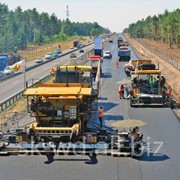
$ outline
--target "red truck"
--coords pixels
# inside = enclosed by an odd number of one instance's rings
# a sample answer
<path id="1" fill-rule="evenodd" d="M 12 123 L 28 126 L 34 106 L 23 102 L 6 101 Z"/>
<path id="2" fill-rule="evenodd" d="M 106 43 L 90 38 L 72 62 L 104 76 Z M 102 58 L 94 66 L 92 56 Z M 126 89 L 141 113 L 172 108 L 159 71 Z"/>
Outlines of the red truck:
<path id="1" fill-rule="evenodd" d="M 80 41 L 76 39 L 76 40 L 73 41 L 73 45 L 74 47 L 78 47 L 79 42 Z"/>

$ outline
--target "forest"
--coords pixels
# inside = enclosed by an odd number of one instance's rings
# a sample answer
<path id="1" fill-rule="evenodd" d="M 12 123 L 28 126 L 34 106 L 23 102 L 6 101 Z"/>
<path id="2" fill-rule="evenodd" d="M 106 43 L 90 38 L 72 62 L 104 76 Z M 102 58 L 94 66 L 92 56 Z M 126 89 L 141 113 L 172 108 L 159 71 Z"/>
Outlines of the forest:
<path id="1" fill-rule="evenodd" d="M 67 40 L 73 36 L 96 36 L 100 34 L 106 33 L 110 33 L 110 30 L 101 26 L 96 22 L 92 23 L 88 22 L 78 23 L 80 22 L 72 22 L 68 19 L 64 20 L 58 19 L 54 13 L 51 15 L 45 12 L 39 13 L 36 8 L 30 9 L 23 11 L 20 6 L 13 11 L 9 9 L 7 5 L 0 3 L 0 53 L 10 52 L 11 51 L 15 52 L 18 50 L 23 50 L 27 48 L 28 44 L 42 45 L 43 44 L 60 41 Z"/>
<path id="2" fill-rule="evenodd" d="M 169 44 L 169 47 L 172 48 L 175 46 L 176 46 L 180 47 L 180 9 L 177 9 L 172 12 L 168 12 L 168 10 L 164 10 L 166 11 L 162 14 L 157 15 L 159 16 L 154 15 L 153 17 L 149 16 L 145 19 L 140 20 L 135 23 L 130 24 L 129 27 L 124 30 L 124 32 L 128 32 L 132 38 L 143 38 L 152 39 L 159 42 L 163 42 Z"/>

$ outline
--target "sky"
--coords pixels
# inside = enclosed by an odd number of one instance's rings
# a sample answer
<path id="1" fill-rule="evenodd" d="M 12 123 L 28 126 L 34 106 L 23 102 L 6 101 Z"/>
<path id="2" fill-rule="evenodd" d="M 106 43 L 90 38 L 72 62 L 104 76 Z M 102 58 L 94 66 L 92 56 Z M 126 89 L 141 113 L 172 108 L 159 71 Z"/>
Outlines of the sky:
<path id="1" fill-rule="evenodd" d="M 155 16 L 153 15 L 163 14 L 165 10 L 171 11 L 175 10 L 180 7 L 180 0 L 0 0 L 0 3 L 8 4 L 9 10 L 15 10 L 19 6 L 24 10 L 36 8 L 39 13 L 46 12 L 50 15 L 54 12 L 58 19 L 65 20 L 67 16 L 66 17 L 67 4 L 69 11 L 69 18 L 71 22 L 96 22 L 105 28 L 107 28 L 112 32 L 121 32 L 131 24 L 143 19 L 149 16 Z"/>

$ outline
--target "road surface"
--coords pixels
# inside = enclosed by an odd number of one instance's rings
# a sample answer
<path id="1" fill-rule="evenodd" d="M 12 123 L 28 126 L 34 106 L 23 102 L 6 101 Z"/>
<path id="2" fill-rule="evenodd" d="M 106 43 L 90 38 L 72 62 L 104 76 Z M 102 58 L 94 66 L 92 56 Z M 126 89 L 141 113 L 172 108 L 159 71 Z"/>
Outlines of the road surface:
<path id="1" fill-rule="evenodd" d="M 101 80 L 101 91 L 98 106 L 103 106 L 105 110 L 104 120 L 104 124 L 110 120 L 121 120 L 129 118 L 132 118 L 144 120 L 147 124 L 140 129 L 144 135 L 144 153 L 140 158 L 124 157 L 101 156 L 93 157 L 83 156 L 79 155 L 75 156 L 55 156 L 54 159 L 44 156 L 20 156 L 0 157 L 0 164 L 1 180 L 47 180 L 52 180 L 56 179 L 65 180 L 139 180 L 178 180 L 180 176 L 180 159 L 179 155 L 180 143 L 179 139 L 180 135 L 180 127 L 179 122 L 170 108 L 131 108 L 127 99 L 120 100 L 117 93 L 118 86 L 116 82 L 127 78 L 122 67 L 124 63 L 120 61 L 118 69 L 114 64 L 117 57 L 117 45 L 114 39 L 114 43 L 110 43 L 106 45 L 105 49 L 112 51 L 113 56 L 112 60 L 104 60 L 103 65 L 103 76 Z M 99 124 L 97 116 L 94 120 L 98 124 Z M 135 57 L 133 54 L 133 60 Z"/>

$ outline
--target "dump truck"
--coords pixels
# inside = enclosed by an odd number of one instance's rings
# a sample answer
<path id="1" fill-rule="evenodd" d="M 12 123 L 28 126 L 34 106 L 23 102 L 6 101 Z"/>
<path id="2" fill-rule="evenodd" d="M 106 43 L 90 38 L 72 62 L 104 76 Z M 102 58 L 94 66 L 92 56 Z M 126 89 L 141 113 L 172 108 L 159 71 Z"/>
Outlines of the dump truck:
<path id="1" fill-rule="evenodd" d="M 127 46 L 120 46 L 118 51 L 119 61 L 129 61 L 130 60 L 131 50 L 129 50 Z"/>

